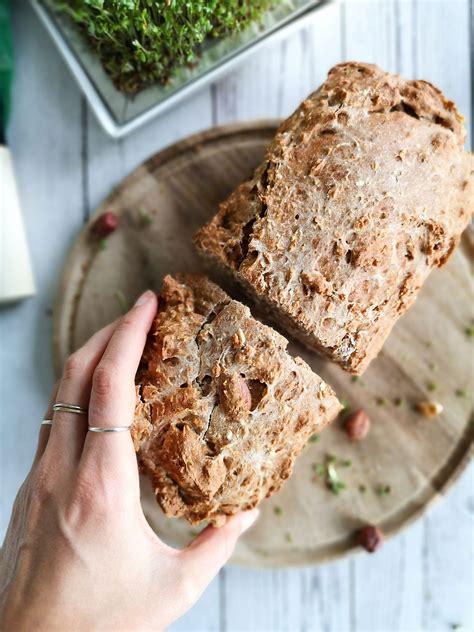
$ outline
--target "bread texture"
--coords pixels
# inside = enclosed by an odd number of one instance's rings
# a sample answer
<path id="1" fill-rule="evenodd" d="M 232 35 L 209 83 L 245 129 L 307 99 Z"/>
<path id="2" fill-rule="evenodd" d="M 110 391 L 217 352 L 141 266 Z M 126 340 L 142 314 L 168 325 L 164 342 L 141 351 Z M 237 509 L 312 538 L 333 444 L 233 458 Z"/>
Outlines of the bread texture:
<path id="1" fill-rule="evenodd" d="M 333 391 L 299 358 L 293 358 L 286 352 L 287 340 L 269 327 L 255 320 L 247 307 L 232 299 L 221 289 L 202 276 L 178 275 L 164 279 L 157 312 L 137 375 L 137 402 L 132 433 L 141 471 L 150 478 L 159 504 L 167 515 L 184 517 L 193 524 L 206 520 L 219 525 L 229 515 L 252 507 L 278 490 L 291 473 L 294 461 L 312 433 L 319 431 L 337 415 L 341 407 Z"/>
<path id="2" fill-rule="evenodd" d="M 397 319 L 409 308 L 432 268 L 443 265 L 452 253 L 474 210 L 473 159 L 463 148 L 465 134 L 461 117 L 452 101 L 447 100 L 439 90 L 426 81 L 407 81 L 369 64 L 347 63 L 334 67 L 319 90 L 309 96 L 280 127 L 261 164 L 250 179 L 240 185 L 220 207 L 213 219 L 198 232 L 195 243 L 201 253 L 233 275 L 251 299 L 261 305 L 275 322 L 309 346 L 351 372 L 362 373 L 380 349 Z"/>

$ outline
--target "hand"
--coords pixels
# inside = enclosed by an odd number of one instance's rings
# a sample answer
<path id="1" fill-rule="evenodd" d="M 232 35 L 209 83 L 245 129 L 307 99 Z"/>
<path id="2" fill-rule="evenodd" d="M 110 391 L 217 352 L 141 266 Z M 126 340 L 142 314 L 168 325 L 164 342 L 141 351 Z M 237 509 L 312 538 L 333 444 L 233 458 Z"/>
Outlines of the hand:
<path id="1" fill-rule="evenodd" d="M 222 528 L 207 527 L 188 548 L 178 551 L 161 542 L 146 522 L 140 504 L 137 462 L 129 432 L 107 433 L 88 432 L 88 426 L 128 426 L 132 423 L 135 401 L 134 377 L 157 306 L 153 292 L 146 292 L 123 318 L 101 330 L 67 360 L 61 380 L 53 391 L 46 418 L 53 419 L 52 427 L 42 426 L 36 455 L 31 469 L 16 498 L 0 561 L 0 619 L 4 630 L 127 630 L 162 629 L 191 607 L 211 580 L 230 557 L 238 537 L 258 517 L 255 510 L 232 517 Z M 75 404 L 88 409 L 88 416 L 52 411 L 54 401 Z"/>

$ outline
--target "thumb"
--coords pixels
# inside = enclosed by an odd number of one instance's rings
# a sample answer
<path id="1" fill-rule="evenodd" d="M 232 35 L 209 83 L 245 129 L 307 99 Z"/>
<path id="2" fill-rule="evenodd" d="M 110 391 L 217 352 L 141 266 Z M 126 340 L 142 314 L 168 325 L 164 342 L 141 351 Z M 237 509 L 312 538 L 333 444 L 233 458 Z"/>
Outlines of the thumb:
<path id="1" fill-rule="evenodd" d="M 239 536 L 249 529 L 256 521 L 260 513 L 258 508 L 238 514 L 228 519 L 222 527 L 209 526 L 201 532 L 191 545 L 181 551 L 181 557 L 187 573 L 194 579 L 200 592 L 202 592 L 231 556 Z"/>

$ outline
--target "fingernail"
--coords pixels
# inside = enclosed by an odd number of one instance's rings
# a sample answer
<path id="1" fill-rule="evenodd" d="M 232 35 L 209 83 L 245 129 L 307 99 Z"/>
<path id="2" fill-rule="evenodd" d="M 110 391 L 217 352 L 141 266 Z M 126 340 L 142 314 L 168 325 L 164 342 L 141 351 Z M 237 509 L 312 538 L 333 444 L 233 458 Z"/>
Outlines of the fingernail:
<path id="1" fill-rule="evenodd" d="M 150 290 L 146 290 L 143 294 L 142 293 L 136 301 L 134 306 L 140 306 L 144 304 L 149 301 L 152 297 L 154 293 Z"/>
<path id="2" fill-rule="evenodd" d="M 241 533 L 243 533 L 249 529 L 253 525 L 260 515 L 260 511 L 258 509 L 254 509 L 241 513 Z"/>

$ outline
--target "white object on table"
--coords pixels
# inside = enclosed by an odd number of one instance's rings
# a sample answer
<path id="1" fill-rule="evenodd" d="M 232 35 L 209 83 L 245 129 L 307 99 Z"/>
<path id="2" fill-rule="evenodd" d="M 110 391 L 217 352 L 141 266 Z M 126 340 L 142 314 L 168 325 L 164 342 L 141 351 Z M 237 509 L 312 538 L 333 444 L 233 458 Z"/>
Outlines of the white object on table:
<path id="1" fill-rule="evenodd" d="M 35 294 L 35 287 L 26 237 L 10 151 L 7 146 L 0 146 L 0 303 L 6 303 L 26 298 Z"/>

